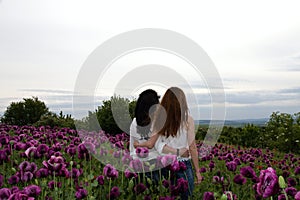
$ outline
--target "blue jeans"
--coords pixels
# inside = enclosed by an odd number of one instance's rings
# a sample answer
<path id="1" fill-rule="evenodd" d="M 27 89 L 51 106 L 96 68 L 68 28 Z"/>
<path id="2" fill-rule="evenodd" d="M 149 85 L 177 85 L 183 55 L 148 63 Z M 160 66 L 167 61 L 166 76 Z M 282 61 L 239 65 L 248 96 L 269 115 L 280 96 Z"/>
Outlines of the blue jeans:
<path id="1" fill-rule="evenodd" d="M 194 175 L 192 165 L 190 160 L 186 160 L 188 161 L 181 161 L 179 162 L 184 162 L 187 168 L 183 172 L 183 170 L 178 171 L 176 174 L 176 179 L 183 178 L 188 181 L 188 191 L 180 195 L 182 200 L 187 200 L 190 195 L 191 198 L 194 188 Z"/>

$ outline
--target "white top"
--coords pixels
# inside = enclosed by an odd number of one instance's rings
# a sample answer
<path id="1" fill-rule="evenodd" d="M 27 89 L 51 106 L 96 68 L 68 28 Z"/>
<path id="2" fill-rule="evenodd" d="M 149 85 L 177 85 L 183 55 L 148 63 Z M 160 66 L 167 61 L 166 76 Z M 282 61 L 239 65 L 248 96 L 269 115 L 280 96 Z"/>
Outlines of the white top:
<path id="1" fill-rule="evenodd" d="M 177 149 L 185 148 L 189 149 L 189 146 L 194 139 L 195 139 L 194 126 L 194 121 L 192 117 L 190 115 L 188 118 L 188 126 L 182 124 L 179 129 L 176 137 L 169 136 L 167 139 L 165 136 L 159 136 L 155 144 L 155 147 L 160 154 L 165 155 L 162 153 L 163 149 L 163 148 L 166 144 L 171 147 Z M 179 162 L 180 161 L 188 160 L 192 157 L 178 157 Z"/>
<path id="2" fill-rule="evenodd" d="M 141 143 L 147 140 L 141 140 L 141 136 L 138 132 L 137 134 L 137 125 L 136 118 L 134 118 L 131 124 L 130 129 L 130 147 L 129 145 L 130 154 L 134 159 L 139 157 L 137 157 L 137 156 L 135 152 L 137 150 L 134 147 L 133 142 L 134 144 L 134 140 L 138 140 Z M 145 158 L 139 158 L 140 159 L 145 161 L 153 159 L 156 159 L 159 155 L 156 149 L 157 148 L 151 148 L 153 149 L 149 149 L 149 156 Z"/>

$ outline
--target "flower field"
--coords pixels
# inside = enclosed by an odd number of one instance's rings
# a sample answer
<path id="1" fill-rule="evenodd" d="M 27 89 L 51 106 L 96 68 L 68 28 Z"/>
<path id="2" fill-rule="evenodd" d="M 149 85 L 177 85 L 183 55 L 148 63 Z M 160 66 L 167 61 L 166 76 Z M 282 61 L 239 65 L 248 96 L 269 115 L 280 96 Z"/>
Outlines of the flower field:
<path id="1" fill-rule="evenodd" d="M 0 125 L 0 199 L 115 199 L 179 199 L 181 193 L 187 190 L 187 181 L 180 179 L 171 182 L 173 172 L 186 168 L 170 156 L 158 158 L 156 163 L 152 165 L 146 165 L 131 157 L 127 149 L 130 137 L 124 133 L 112 136 L 103 132 L 94 132 L 76 131 L 68 128 L 54 129 L 47 127 L 18 126 Z M 198 147 L 200 158 L 200 169 L 203 180 L 201 184 L 194 186 L 193 199 L 287 199 L 295 199 L 300 200 L 300 157 L 293 154 L 285 154 L 265 149 L 246 148 L 219 144 L 215 145 L 207 155 L 204 156 L 200 141 Z M 143 175 L 142 171 L 148 171 L 156 167 L 166 167 L 170 174 L 169 178 L 161 178 L 157 183 Z M 147 151 L 138 148 L 141 157 L 147 157 Z"/>

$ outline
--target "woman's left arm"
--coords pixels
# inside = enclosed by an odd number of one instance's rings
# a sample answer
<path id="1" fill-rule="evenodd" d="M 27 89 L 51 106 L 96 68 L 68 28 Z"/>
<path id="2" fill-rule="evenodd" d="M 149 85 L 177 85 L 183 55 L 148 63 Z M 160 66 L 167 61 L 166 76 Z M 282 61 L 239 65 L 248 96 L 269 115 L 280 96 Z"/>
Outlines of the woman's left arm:
<path id="1" fill-rule="evenodd" d="M 195 127 L 193 118 L 189 116 L 188 123 L 188 140 L 189 148 L 191 156 L 195 171 L 196 171 L 196 175 L 197 179 L 196 184 L 198 184 L 202 181 L 202 177 L 200 173 L 198 155 L 197 147 L 195 141 Z"/>

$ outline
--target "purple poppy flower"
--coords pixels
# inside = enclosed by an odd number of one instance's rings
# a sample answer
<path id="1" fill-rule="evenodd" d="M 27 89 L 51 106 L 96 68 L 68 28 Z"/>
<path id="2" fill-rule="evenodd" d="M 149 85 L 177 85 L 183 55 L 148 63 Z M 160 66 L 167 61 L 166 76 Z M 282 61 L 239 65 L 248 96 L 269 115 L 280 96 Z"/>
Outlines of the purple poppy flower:
<path id="1" fill-rule="evenodd" d="M 287 182 L 289 187 L 293 187 L 296 186 L 297 183 L 295 179 L 290 177 L 291 178 L 287 178 Z"/>
<path id="2" fill-rule="evenodd" d="M 294 195 L 295 200 L 300 200 L 300 191 L 298 191 L 295 196 Z"/>
<path id="3" fill-rule="evenodd" d="M 186 192 L 188 189 L 188 181 L 183 178 L 179 178 L 177 181 L 177 186 L 175 187 L 177 187 L 179 192 L 182 193 Z"/>
<path id="4" fill-rule="evenodd" d="M 74 156 L 75 155 L 77 151 L 77 147 L 73 144 L 71 144 L 65 149 L 66 153 L 67 153 L 71 156 Z"/>
<path id="5" fill-rule="evenodd" d="M 63 168 L 65 168 L 66 164 L 65 165 L 63 157 L 59 156 L 52 155 L 48 161 L 43 161 L 42 163 L 46 168 L 51 170 L 54 171 L 59 171 Z"/>
<path id="6" fill-rule="evenodd" d="M 295 196 L 297 192 L 296 188 L 292 187 L 287 187 L 289 188 L 285 188 L 285 192 L 289 195 L 294 197 Z"/>
<path id="7" fill-rule="evenodd" d="M 18 200 L 23 199 L 21 200 L 25 199 L 28 200 L 32 200 L 36 199 L 33 197 L 29 197 L 28 195 L 21 191 L 11 194 L 11 197 L 10 195 L 9 200 Z"/>
<path id="8" fill-rule="evenodd" d="M 214 195 L 212 192 L 204 192 L 203 199 L 204 200 L 215 200 Z"/>
<path id="9" fill-rule="evenodd" d="M 100 156 L 106 156 L 108 154 L 108 150 L 107 150 L 103 148 L 101 148 L 100 151 Z"/>
<path id="10" fill-rule="evenodd" d="M 51 148 L 55 151 L 57 152 L 61 151 L 62 148 L 60 143 L 59 143 L 55 141 L 53 141 L 57 143 L 53 144 Z"/>
<path id="11" fill-rule="evenodd" d="M 137 147 L 135 153 L 136 151 L 136 155 L 141 158 L 145 158 L 148 157 L 149 153 L 149 152 L 148 148 L 141 147 Z"/>
<path id="12" fill-rule="evenodd" d="M 57 188 L 61 188 L 62 184 L 61 182 L 56 182 L 52 180 L 53 181 L 48 182 L 48 188 L 53 190 L 55 187 L 56 185 Z"/>
<path id="13" fill-rule="evenodd" d="M 94 154 L 95 154 L 95 145 L 91 142 L 86 141 L 86 142 L 83 143 L 85 147 L 89 152 L 89 153 Z M 80 150 L 79 153 L 81 153 Z"/>
<path id="14" fill-rule="evenodd" d="M 9 138 L 4 135 L 1 135 L 0 138 L 0 144 L 4 145 L 3 146 L 9 143 Z"/>
<path id="15" fill-rule="evenodd" d="M 226 192 L 227 200 L 237 200 L 238 199 L 236 194 L 234 194 L 231 192 Z"/>
<path id="16" fill-rule="evenodd" d="M 214 161 L 210 161 L 209 166 L 210 170 L 212 170 L 215 166 L 215 165 Z"/>
<path id="17" fill-rule="evenodd" d="M 11 185 L 17 184 L 20 180 L 20 178 L 16 175 L 11 176 L 8 180 L 8 183 Z"/>
<path id="18" fill-rule="evenodd" d="M 132 172 L 128 169 L 127 168 L 124 172 L 126 178 L 131 179 L 132 177 L 136 178 L 137 176 L 137 174 L 133 172 Z"/>
<path id="19" fill-rule="evenodd" d="M 118 178 L 118 172 L 112 165 L 108 164 L 103 168 L 103 173 L 107 178 L 111 178 L 115 179 L 113 178 Z"/>
<path id="20" fill-rule="evenodd" d="M 11 194 L 11 190 L 7 188 L 1 188 L 0 191 L 0 199 L 4 199 L 2 200 L 7 199 L 9 198 Z"/>
<path id="21" fill-rule="evenodd" d="M 58 171 L 57 175 L 61 177 L 64 177 L 69 178 L 70 176 L 70 172 L 66 169 L 68 168 L 63 167 L 60 171 Z M 82 169 L 79 170 L 82 171 Z"/>
<path id="22" fill-rule="evenodd" d="M 200 169 L 200 173 L 205 173 L 207 171 L 205 167 L 201 167 Z"/>
<path id="23" fill-rule="evenodd" d="M 121 151 L 114 151 L 113 153 L 113 157 L 116 158 L 120 158 L 121 156 Z"/>
<path id="24" fill-rule="evenodd" d="M 235 183 L 240 185 L 244 185 L 246 182 L 246 178 L 245 178 L 240 174 L 239 174 L 235 176 L 233 180 L 234 182 Z"/>
<path id="25" fill-rule="evenodd" d="M 226 160 L 231 161 L 235 158 L 234 157 L 232 153 L 228 153 L 226 156 Z"/>
<path id="26" fill-rule="evenodd" d="M 78 157 L 80 158 L 89 157 L 89 153 L 87 148 L 86 147 L 84 143 L 82 143 L 78 145 Z"/>
<path id="27" fill-rule="evenodd" d="M 240 172 L 243 176 L 247 178 L 251 178 L 256 177 L 256 174 L 252 167 L 248 166 L 240 168 Z"/>
<path id="28" fill-rule="evenodd" d="M 259 177 L 260 181 L 257 185 L 257 193 L 263 197 L 263 198 L 267 198 L 277 193 L 279 190 L 278 176 L 276 175 L 276 171 L 272 168 L 270 167 L 265 170 L 261 170 L 260 172 L 260 176 Z"/>
<path id="29" fill-rule="evenodd" d="M 81 172 L 80 170 L 76 168 L 72 168 L 71 172 L 70 173 L 73 179 L 78 179 L 78 177 L 82 174 L 82 170 Z"/>
<path id="30" fill-rule="evenodd" d="M 29 171 L 31 168 L 30 163 L 28 161 L 24 161 L 19 165 L 19 169 L 23 172 Z"/>
<path id="31" fill-rule="evenodd" d="M 217 183 L 220 182 L 220 177 L 218 176 L 213 176 L 212 181 L 213 183 Z"/>
<path id="32" fill-rule="evenodd" d="M 229 171 L 234 171 L 232 172 L 236 171 L 237 166 L 236 162 L 232 161 L 229 162 L 228 163 L 227 161 L 226 166 Z"/>
<path id="33" fill-rule="evenodd" d="M 148 188 L 142 183 L 137 184 L 134 188 L 134 190 L 137 195 L 142 193 Z"/>
<path id="34" fill-rule="evenodd" d="M 21 173 L 21 180 L 22 182 L 26 182 L 30 181 L 33 177 L 33 174 L 31 172 L 27 171 L 28 172 Z"/>
<path id="35" fill-rule="evenodd" d="M 152 199 L 150 195 L 146 195 L 144 198 L 144 200 L 151 200 Z"/>
<path id="36" fill-rule="evenodd" d="M 129 162 L 131 163 L 129 164 L 130 168 L 132 168 L 134 171 L 139 172 L 143 172 L 143 164 L 139 159 L 135 159 Z"/>
<path id="37" fill-rule="evenodd" d="M 48 170 L 49 169 L 44 168 L 40 168 L 37 172 L 36 170 L 35 176 L 39 178 L 43 178 L 48 176 L 49 175 Z"/>
<path id="38" fill-rule="evenodd" d="M 41 192 L 41 188 L 39 186 L 35 185 L 30 185 L 26 187 L 23 189 L 23 192 L 29 196 L 30 197 L 37 197 Z"/>
<path id="39" fill-rule="evenodd" d="M 300 174 L 300 167 L 296 167 L 295 171 L 294 172 L 295 176 L 296 175 Z"/>
<path id="40" fill-rule="evenodd" d="M 179 195 L 179 188 L 176 186 L 175 185 L 171 185 L 171 189 L 170 187 L 171 192 L 171 196 L 175 196 L 174 197 Z"/>
<path id="41" fill-rule="evenodd" d="M 176 155 L 166 155 L 161 158 L 161 162 L 164 167 L 166 167 L 171 164 L 176 160 L 177 160 L 177 159 Z"/>
<path id="42" fill-rule="evenodd" d="M 170 169 L 172 172 L 176 172 L 180 170 L 180 165 L 178 161 L 176 159 L 170 166 L 169 164 Z"/>
<path id="43" fill-rule="evenodd" d="M 290 176 L 290 172 L 285 170 L 282 172 L 282 176 L 285 178 L 289 177 Z"/>
<path id="44" fill-rule="evenodd" d="M 29 147 L 25 152 L 25 153 L 28 158 L 32 157 L 36 154 L 36 150 L 37 148 L 33 146 L 31 147 Z"/>
<path id="45" fill-rule="evenodd" d="M 287 200 L 284 194 L 280 194 L 278 197 L 278 200 Z"/>
<path id="46" fill-rule="evenodd" d="M 2 150 L 0 150 L 0 164 L 2 164 L 9 161 L 9 159 L 6 149 Z"/>
<path id="47" fill-rule="evenodd" d="M 133 160 L 132 156 L 129 155 L 131 154 L 125 154 L 122 158 L 122 162 L 125 166 L 125 163 L 127 166 L 130 162 L 131 161 Z"/>
<path id="48" fill-rule="evenodd" d="M 234 161 L 237 165 L 241 165 L 241 160 L 239 158 L 235 158 Z"/>
<path id="49" fill-rule="evenodd" d="M 162 184 L 165 188 L 169 188 L 171 184 L 170 180 L 165 180 L 165 178 L 162 182 Z"/>
<path id="50" fill-rule="evenodd" d="M 115 199 L 119 197 L 120 196 L 120 192 L 118 187 L 116 186 L 114 186 L 111 190 L 108 197 L 110 199 Z"/>
<path id="51" fill-rule="evenodd" d="M 46 155 L 49 149 L 49 147 L 45 144 L 40 144 L 37 148 L 36 153 L 37 151 L 37 155 L 40 159 L 43 155 Z"/>
<path id="52" fill-rule="evenodd" d="M 20 150 L 24 150 L 28 147 L 27 146 L 26 144 L 21 142 L 18 142 L 14 144 L 14 149 L 18 151 Z"/>
<path id="53" fill-rule="evenodd" d="M 81 189 L 81 188 L 77 190 L 75 194 L 76 199 L 83 199 L 88 195 L 88 191 L 84 189 Z"/>
<path id="54" fill-rule="evenodd" d="M 95 179 L 97 180 L 99 185 L 104 185 L 104 176 L 102 175 L 99 176 Z"/>

